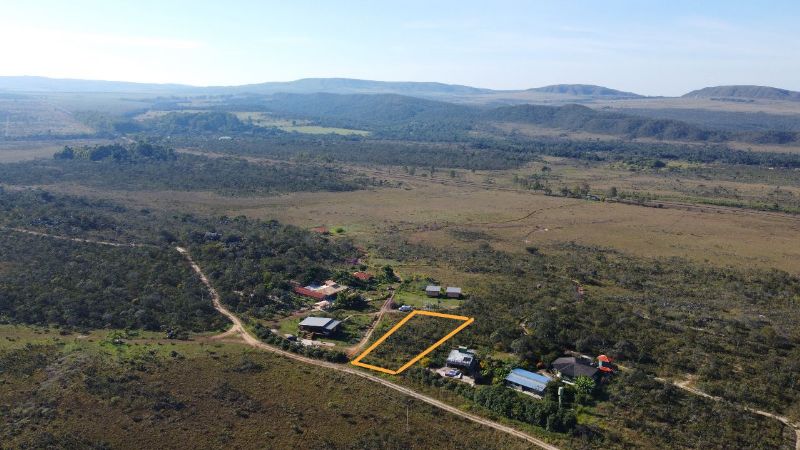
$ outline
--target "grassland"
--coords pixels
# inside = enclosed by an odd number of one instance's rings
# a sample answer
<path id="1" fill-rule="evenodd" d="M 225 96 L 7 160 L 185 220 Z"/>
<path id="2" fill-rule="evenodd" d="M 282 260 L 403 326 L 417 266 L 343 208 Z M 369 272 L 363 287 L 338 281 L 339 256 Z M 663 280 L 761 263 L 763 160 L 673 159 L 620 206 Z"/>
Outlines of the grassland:
<path id="1" fill-rule="evenodd" d="M 365 136 L 370 135 L 368 131 L 344 128 L 317 126 L 306 120 L 291 120 L 279 118 L 267 113 L 257 112 L 235 112 L 234 114 L 241 120 L 247 122 L 251 122 L 256 125 L 264 127 L 275 127 L 288 132 L 295 132 L 309 134 L 327 134 L 352 135 Z"/>
<path id="2" fill-rule="evenodd" d="M 359 378 L 316 368 L 312 369 L 280 357 L 248 350 L 240 345 L 199 341 L 181 342 L 141 341 L 112 344 L 99 333 L 87 336 L 61 335 L 48 330 L 27 331 L 0 326 L 0 340 L 13 343 L 0 346 L 0 399 L 2 448 L 36 447 L 187 448 L 215 447 L 256 448 L 464 448 L 511 449 L 527 447 L 520 441 L 450 415 Z"/>

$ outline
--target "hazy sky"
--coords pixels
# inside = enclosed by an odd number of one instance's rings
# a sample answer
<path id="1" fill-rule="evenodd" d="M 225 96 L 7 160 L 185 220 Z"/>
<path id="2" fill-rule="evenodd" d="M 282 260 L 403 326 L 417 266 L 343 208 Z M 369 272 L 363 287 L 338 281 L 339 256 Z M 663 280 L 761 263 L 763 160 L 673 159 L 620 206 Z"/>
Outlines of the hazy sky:
<path id="1" fill-rule="evenodd" d="M 518 89 L 558 83 L 596 84 L 653 95 L 674 95 L 711 84 L 760 84 L 800 90 L 800 1 L 548 1 L 290 1 L 83 1 L 0 0 L 0 75 L 21 75 L 214 85 L 223 85 L 292 80 L 307 77 L 345 77 L 386 80 L 437 81 L 503 89 Z"/>

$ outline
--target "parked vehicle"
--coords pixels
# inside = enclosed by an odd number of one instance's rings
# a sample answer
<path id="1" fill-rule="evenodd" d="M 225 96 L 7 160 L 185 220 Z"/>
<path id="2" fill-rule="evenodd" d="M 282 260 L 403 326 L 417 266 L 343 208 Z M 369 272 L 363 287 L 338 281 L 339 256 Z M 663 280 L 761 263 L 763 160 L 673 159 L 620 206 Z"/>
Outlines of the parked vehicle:
<path id="1" fill-rule="evenodd" d="M 462 372 L 456 369 L 452 369 L 445 372 L 445 376 L 447 377 L 459 379 L 462 377 Z"/>

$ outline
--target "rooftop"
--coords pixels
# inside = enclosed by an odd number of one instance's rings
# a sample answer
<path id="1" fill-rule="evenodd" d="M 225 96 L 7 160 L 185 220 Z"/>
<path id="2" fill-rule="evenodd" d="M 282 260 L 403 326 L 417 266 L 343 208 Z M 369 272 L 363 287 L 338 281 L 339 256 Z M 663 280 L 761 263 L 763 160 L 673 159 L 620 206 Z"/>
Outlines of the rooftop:
<path id="1" fill-rule="evenodd" d="M 425 290 L 428 291 L 439 291 L 441 290 L 441 286 L 435 285 L 428 285 Z"/>
<path id="2" fill-rule="evenodd" d="M 582 358 L 568 357 L 562 357 L 556 359 L 552 364 L 553 368 L 564 375 L 571 378 L 575 378 L 579 376 L 585 376 L 592 377 L 596 375 L 599 370 L 595 367 L 591 366 L 589 361 Z"/>
<path id="3" fill-rule="evenodd" d="M 549 377 L 519 368 L 514 368 L 506 378 L 506 381 L 540 392 L 545 390 L 546 386 L 551 380 Z"/>
<path id="4" fill-rule="evenodd" d="M 448 363 L 467 365 L 471 365 L 475 357 L 474 351 L 458 349 L 453 349 L 449 354 L 447 360 Z"/>
<path id="5" fill-rule="evenodd" d="M 330 330 L 335 328 L 342 322 L 330 318 L 318 317 L 307 317 L 299 323 L 299 326 L 320 328 L 324 328 Z"/>
<path id="6" fill-rule="evenodd" d="M 459 295 L 462 291 L 460 287 L 447 287 L 446 292 L 447 293 L 459 293 Z"/>

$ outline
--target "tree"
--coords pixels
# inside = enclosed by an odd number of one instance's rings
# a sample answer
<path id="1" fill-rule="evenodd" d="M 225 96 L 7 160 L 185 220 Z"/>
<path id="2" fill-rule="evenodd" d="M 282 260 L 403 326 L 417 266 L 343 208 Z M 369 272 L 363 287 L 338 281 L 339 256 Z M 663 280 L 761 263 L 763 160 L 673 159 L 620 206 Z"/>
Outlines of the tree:
<path id="1" fill-rule="evenodd" d="M 609 189 L 607 195 L 610 198 L 616 198 L 618 195 L 618 191 L 617 187 L 613 186 L 610 188 Z"/>
<path id="2" fill-rule="evenodd" d="M 362 296 L 357 293 L 353 293 L 339 292 L 337 296 L 335 303 L 335 309 L 356 310 L 360 310 L 366 307 L 367 303 Z"/>
<path id="3" fill-rule="evenodd" d="M 382 268 L 383 272 L 383 276 L 386 281 L 389 282 L 393 282 L 398 281 L 399 278 L 396 275 L 392 267 L 388 265 L 387 265 Z"/>
<path id="4" fill-rule="evenodd" d="M 592 393 L 594 392 L 596 385 L 595 381 L 591 378 L 586 376 L 578 376 L 575 380 L 574 386 L 576 391 L 576 401 L 579 403 L 584 403 L 591 399 Z"/>

